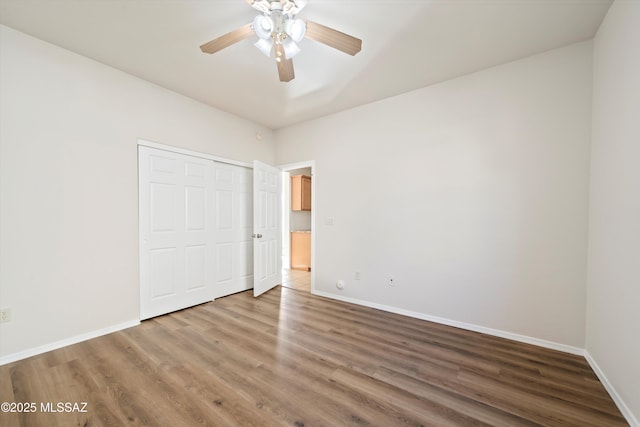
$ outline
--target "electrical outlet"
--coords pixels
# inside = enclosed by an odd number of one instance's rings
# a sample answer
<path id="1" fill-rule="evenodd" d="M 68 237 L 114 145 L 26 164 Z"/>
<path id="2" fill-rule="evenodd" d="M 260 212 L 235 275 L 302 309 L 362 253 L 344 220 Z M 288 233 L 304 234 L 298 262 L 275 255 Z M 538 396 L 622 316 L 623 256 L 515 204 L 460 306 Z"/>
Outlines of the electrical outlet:
<path id="1" fill-rule="evenodd" d="M 360 271 L 356 271 L 354 275 L 355 280 L 359 280 L 361 279 L 361 275 Z"/>
<path id="2" fill-rule="evenodd" d="M 392 287 L 396 286 L 396 282 L 395 278 L 391 275 L 388 275 L 387 278 L 387 284 Z"/>
<path id="3" fill-rule="evenodd" d="M 4 309 L 0 309 L 0 323 L 2 323 L 11 321 L 11 310 L 8 308 L 2 308 Z"/>

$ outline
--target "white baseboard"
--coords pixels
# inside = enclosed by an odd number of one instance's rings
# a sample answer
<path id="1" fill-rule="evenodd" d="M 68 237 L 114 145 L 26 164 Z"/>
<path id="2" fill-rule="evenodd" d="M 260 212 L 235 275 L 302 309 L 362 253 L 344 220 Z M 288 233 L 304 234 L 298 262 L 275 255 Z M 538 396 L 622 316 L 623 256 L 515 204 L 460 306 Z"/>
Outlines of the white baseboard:
<path id="1" fill-rule="evenodd" d="M 122 323 L 98 330 L 78 335 L 58 341 L 50 343 L 19 352 L 0 357 L 0 366 L 20 360 L 40 354 L 84 341 L 104 335 L 132 327 L 140 324 L 140 320 L 133 320 L 128 322 Z"/>
<path id="2" fill-rule="evenodd" d="M 527 336 L 509 332 L 457 321 L 398 308 L 347 297 L 321 291 L 314 291 L 313 294 L 320 296 L 364 306 L 411 317 L 472 331 L 508 339 L 564 352 L 580 356 L 584 356 L 584 349 L 554 342 Z"/>
<path id="3" fill-rule="evenodd" d="M 619 409 L 631 427 L 640 427 L 640 422 L 631 411 L 619 395 L 597 363 L 586 349 L 584 356 L 587 361 Z"/>

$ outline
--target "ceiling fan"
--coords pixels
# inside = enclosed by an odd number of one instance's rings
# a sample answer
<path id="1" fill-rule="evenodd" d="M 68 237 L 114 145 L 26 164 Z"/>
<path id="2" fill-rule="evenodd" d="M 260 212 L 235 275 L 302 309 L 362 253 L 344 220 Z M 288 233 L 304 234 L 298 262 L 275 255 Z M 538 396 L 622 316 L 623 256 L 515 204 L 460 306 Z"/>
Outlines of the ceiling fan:
<path id="1" fill-rule="evenodd" d="M 269 58 L 275 46 L 275 54 L 279 78 L 283 82 L 288 82 L 295 78 L 292 58 L 301 51 L 297 44 L 305 37 L 324 44 L 353 56 L 361 50 L 362 40 L 317 23 L 307 20 L 301 20 L 295 17 L 305 5 L 307 0 L 246 0 L 251 6 L 260 12 L 252 22 L 199 46 L 202 52 L 212 54 L 229 46 L 250 37 L 254 34 L 260 39 L 254 45 Z"/>

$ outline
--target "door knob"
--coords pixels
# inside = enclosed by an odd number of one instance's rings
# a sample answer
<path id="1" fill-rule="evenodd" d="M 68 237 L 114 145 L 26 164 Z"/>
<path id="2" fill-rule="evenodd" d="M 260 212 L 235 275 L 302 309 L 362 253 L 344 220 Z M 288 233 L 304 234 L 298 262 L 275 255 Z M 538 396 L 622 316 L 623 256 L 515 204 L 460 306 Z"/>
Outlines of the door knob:
<path id="1" fill-rule="evenodd" d="M 252 236 L 253 238 L 257 238 L 259 239 L 263 237 L 262 234 L 253 234 Z"/>

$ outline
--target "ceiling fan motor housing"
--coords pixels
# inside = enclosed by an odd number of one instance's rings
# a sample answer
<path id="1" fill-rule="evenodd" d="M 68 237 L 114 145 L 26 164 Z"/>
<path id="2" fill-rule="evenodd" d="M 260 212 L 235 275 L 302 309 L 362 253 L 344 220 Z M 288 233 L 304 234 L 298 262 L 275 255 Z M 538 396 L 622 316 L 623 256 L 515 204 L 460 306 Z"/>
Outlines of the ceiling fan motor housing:
<path id="1" fill-rule="evenodd" d="M 280 9 L 280 2 L 270 13 L 266 13 L 256 16 L 253 21 L 252 26 L 253 30 L 260 39 L 255 45 L 259 50 L 269 57 L 271 53 L 274 43 L 282 45 L 285 58 L 289 59 L 299 53 L 301 49 L 295 44 L 303 39 L 306 29 L 306 22 L 284 13 Z M 280 55 L 276 55 L 276 60 L 281 60 L 281 52 Z M 276 6 L 276 3 L 271 4 Z"/>

